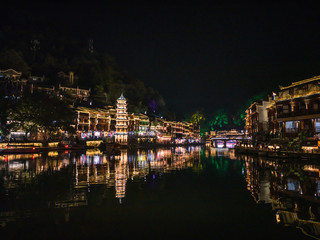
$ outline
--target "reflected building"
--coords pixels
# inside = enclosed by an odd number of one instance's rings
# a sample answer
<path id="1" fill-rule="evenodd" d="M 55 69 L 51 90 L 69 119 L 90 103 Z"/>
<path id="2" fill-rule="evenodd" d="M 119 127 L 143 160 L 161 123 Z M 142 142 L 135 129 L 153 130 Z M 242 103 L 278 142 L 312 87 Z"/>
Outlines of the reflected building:
<path id="1" fill-rule="evenodd" d="M 257 159 L 252 157 L 248 157 L 244 162 L 248 189 L 257 203 L 269 203 L 275 213 L 275 218 L 278 223 L 287 226 L 294 226 L 302 230 L 303 233 L 314 238 L 320 238 L 320 208 L 319 187 L 320 179 L 319 175 L 320 169 L 320 165 L 312 165 L 301 163 L 292 163 Z"/>
<path id="2" fill-rule="evenodd" d="M 129 175 L 128 172 L 129 171 L 128 166 L 128 154 L 126 149 L 122 150 L 121 149 L 120 159 L 115 165 L 115 190 L 116 192 L 115 197 L 119 199 L 120 203 L 121 201 L 121 199 L 125 197 L 126 187 L 127 180 Z"/>
<path id="3" fill-rule="evenodd" d="M 207 157 L 211 156 L 222 157 L 220 156 L 228 158 L 232 160 L 236 160 L 240 159 L 235 155 L 235 150 L 233 149 L 219 148 L 215 148 L 211 147 L 211 148 L 207 150 L 209 152 L 204 154 L 206 154 L 206 158 Z"/>
<path id="4" fill-rule="evenodd" d="M 0 180 L 1 178 L 0 185 L 1 189 L 5 191 L 6 195 L 2 196 L 1 200 L 5 203 L 7 200 L 12 203 L 13 198 L 19 205 L 19 199 L 23 196 L 28 195 L 33 188 L 37 185 L 41 185 L 44 183 L 37 181 L 43 177 L 49 177 L 68 168 L 69 164 L 69 156 L 65 154 L 56 155 L 52 152 L 45 154 L 26 154 L 6 155 L 2 155 L 0 159 Z M 6 208 L 0 208 L 0 226 L 4 227 L 9 222 L 18 219 L 26 218 L 30 216 L 32 212 L 28 208 L 30 202 L 26 201 L 20 208 L 14 208 L 14 204 L 9 204 Z M 54 203 L 48 202 L 47 205 L 55 207 Z M 70 204 L 69 200 L 66 204 Z"/>
<path id="5" fill-rule="evenodd" d="M 247 161 L 245 164 L 246 170 L 246 174 L 247 188 L 251 193 L 254 199 L 257 203 L 269 203 L 271 202 L 270 195 L 270 184 L 271 176 L 269 168 L 265 168 L 258 163 L 254 163 L 250 164 Z"/>
<path id="6" fill-rule="evenodd" d="M 50 157 L 51 151 L 47 154 L 26 154 L 6 155 L 2 155 L 0 159 L 0 179 L 3 179 L 5 189 L 12 189 L 18 187 L 19 185 L 29 181 L 39 175 L 43 173 L 50 173 L 57 172 L 69 165 L 69 160 L 68 156 L 64 155 L 60 155 L 59 157 Z"/>
<path id="7" fill-rule="evenodd" d="M 12 155 L 2 156 L 0 160 L 0 176 L 2 187 L 10 196 L 13 195 L 16 202 L 20 195 L 27 194 L 35 187 L 42 188 L 43 182 L 37 181 L 40 179 L 45 179 L 49 181 L 58 177 L 60 178 L 59 184 L 53 186 L 60 192 L 60 187 L 65 191 L 63 195 L 58 194 L 54 197 L 44 194 L 44 199 L 39 199 L 39 204 L 43 204 L 49 208 L 61 208 L 64 215 L 64 221 L 68 223 L 70 216 L 70 212 L 72 208 L 88 205 L 88 194 L 97 189 L 104 189 L 106 194 L 110 194 L 110 189 L 114 191 L 114 196 L 121 203 L 126 196 L 126 190 L 128 181 L 145 181 L 149 174 L 153 179 L 162 175 L 168 172 L 177 171 L 188 168 L 195 168 L 200 162 L 200 156 L 201 148 L 196 146 L 192 146 L 187 148 L 182 147 L 152 150 L 139 150 L 132 154 L 125 149 L 121 151 L 120 155 L 107 156 L 98 150 L 89 150 L 85 153 L 67 152 L 62 153 L 54 152 L 50 152 L 46 154 L 20 155 Z M 18 219 L 28 217 L 28 214 L 19 210 L 4 209 L 0 209 L 0 224 L 4 225 L 8 222 Z M 33 202 L 24 203 L 24 208 L 28 209 L 29 205 L 36 204 Z M 50 190 L 44 189 L 45 192 Z M 61 185 L 61 181 L 65 183 Z"/>
<path id="8" fill-rule="evenodd" d="M 126 185 L 128 180 L 133 181 L 146 178 L 151 172 L 160 175 L 167 172 L 175 171 L 187 168 L 192 168 L 194 164 L 200 162 L 200 147 L 192 146 L 187 148 L 181 147 L 162 149 L 154 150 L 150 149 L 146 150 L 139 150 L 134 154 L 129 154 L 126 149 L 121 150 L 120 155 L 110 156 L 109 157 L 99 152 L 88 153 L 74 157 L 74 176 L 75 188 L 89 188 L 93 185 L 104 185 L 108 188 L 115 188 L 115 197 L 121 199 L 125 197 L 126 191 Z"/>

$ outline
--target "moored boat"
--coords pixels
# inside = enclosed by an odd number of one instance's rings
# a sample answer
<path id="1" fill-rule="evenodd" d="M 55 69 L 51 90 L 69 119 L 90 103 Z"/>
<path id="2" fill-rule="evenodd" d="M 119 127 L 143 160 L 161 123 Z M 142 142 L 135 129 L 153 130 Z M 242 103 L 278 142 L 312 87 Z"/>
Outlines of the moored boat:
<path id="1" fill-rule="evenodd" d="M 58 146 L 59 149 L 72 150 L 83 150 L 87 148 L 88 147 L 84 144 L 86 143 L 77 143 L 69 141 L 61 141 Z"/>
<path id="2" fill-rule="evenodd" d="M 30 145 L 10 145 L 8 144 L 5 148 L 1 149 L 0 150 L 0 154 L 9 154 L 26 153 L 37 153 L 41 150 L 39 149 L 41 148 Z"/>

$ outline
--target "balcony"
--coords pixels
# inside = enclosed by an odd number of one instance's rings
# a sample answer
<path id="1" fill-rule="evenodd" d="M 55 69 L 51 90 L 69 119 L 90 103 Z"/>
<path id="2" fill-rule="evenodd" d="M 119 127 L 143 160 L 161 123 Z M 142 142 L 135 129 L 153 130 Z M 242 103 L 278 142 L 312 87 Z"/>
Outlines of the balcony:
<path id="1" fill-rule="evenodd" d="M 299 90 L 298 90 L 293 93 L 286 93 L 282 94 L 275 100 L 280 101 L 282 101 L 296 98 L 300 98 L 315 94 L 319 94 L 319 91 L 317 90 L 313 90 L 301 89 Z"/>
<path id="2" fill-rule="evenodd" d="M 277 116 L 278 120 L 280 118 L 286 118 L 302 116 L 306 116 L 311 115 L 320 114 L 320 110 L 319 109 L 315 110 L 311 109 L 313 110 L 310 110 L 303 109 L 293 112 L 285 113 L 281 112 L 283 113 L 278 113 Z"/>

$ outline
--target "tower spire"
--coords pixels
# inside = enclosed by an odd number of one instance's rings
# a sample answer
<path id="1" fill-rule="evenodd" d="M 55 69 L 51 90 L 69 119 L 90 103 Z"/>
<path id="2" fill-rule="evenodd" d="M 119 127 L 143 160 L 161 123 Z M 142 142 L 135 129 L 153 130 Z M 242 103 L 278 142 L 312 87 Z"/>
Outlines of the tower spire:
<path id="1" fill-rule="evenodd" d="M 123 93 L 121 93 L 121 96 L 117 99 L 117 103 L 116 122 L 116 126 L 115 141 L 119 143 L 126 144 L 127 144 L 128 132 L 128 122 L 127 105 L 125 97 L 124 98 Z"/>

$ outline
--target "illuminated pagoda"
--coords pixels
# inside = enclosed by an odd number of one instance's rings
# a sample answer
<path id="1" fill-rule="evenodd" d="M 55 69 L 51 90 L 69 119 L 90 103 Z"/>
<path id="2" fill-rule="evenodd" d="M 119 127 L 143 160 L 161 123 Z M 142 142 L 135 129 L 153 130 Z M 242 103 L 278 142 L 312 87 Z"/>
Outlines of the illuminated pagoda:
<path id="1" fill-rule="evenodd" d="M 116 121 L 116 125 L 115 142 L 120 143 L 126 144 L 127 143 L 128 135 L 128 122 L 127 105 L 126 100 L 123 95 L 122 93 L 121 95 L 117 100 L 117 104 Z"/>

